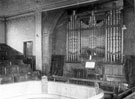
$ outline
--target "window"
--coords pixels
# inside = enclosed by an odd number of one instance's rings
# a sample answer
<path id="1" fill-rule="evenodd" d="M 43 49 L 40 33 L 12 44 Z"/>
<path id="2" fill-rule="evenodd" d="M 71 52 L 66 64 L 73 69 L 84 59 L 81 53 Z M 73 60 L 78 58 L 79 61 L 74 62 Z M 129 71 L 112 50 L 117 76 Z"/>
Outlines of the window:
<path id="1" fill-rule="evenodd" d="M 97 61 L 117 62 L 119 62 L 121 61 L 121 39 L 121 23 L 120 10 L 118 9 L 111 9 L 113 10 L 103 12 L 93 11 L 81 14 L 76 14 L 76 11 L 73 11 L 73 13 L 70 17 L 67 24 L 67 49 L 66 47 L 67 52 L 66 54 L 68 63 L 69 62 L 80 62 L 82 58 L 83 59 L 89 59 L 90 55 L 92 55 L 92 59 L 96 60 Z"/>

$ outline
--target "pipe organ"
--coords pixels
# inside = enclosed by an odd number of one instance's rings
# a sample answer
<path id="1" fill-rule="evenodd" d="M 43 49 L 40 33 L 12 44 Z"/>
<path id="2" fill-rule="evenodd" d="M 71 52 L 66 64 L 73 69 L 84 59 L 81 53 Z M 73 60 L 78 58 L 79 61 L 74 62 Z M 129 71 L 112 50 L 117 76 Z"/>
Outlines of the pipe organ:
<path id="1" fill-rule="evenodd" d="M 80 51 L 80 38 L 81 40 L 80 35 L 80 28 L 81 30 L 80 25 L 80 23 L 81 22 L 77 21 L 77 16 L 74 10 L 72 17 L 71 15 L 68 23 L 67 26 L 67 61 L 72 62 L 78 62 L 80 58 L 79 59 Z"/>
<path id="2" fill-rule="evenodd" d="M 122 48 L 122 38 L 123 40 L 122 36 L 121 25 L 122 27 L 121 23 L 122 25 L 121 18 L 121 13 L 119 9 L 114 9 L 110 11 L 107 13 L 107 18 L 104 20 L 106 20 L 105 24 L 106 34 L 106 60 L 109 62 L 114 62 L 118 63 L 121 62 L 122 57 L 122 53 L 121 53 L 123 49 Z"/>
<path id="3" fill-rule="evenodd" d="M 122 25 L 121 18 L 121 13 L 120 9 L 116 8 L 113 8 L 115 9 L 100 12 L 96 11 L 91 11 L 91 12 L 84 15 L 85 14 L 76 14 L 76 12 L 74 9 L 73 13 L 68 20 L 67 26 L 67 30 L 66 51 L 66 58 L 67 62 L 80 62 L 81 58 L 80 56 L 86 51 L 86 52 L 85 56 L 89 57 L 89 55 L 95 56 L 95 60 L 101 59 L 104 61 L 113 63 L 117 63 L 121 62 L 122 54 L 121 55 L 122 47 L 122 38 L 121 23 Z"/>

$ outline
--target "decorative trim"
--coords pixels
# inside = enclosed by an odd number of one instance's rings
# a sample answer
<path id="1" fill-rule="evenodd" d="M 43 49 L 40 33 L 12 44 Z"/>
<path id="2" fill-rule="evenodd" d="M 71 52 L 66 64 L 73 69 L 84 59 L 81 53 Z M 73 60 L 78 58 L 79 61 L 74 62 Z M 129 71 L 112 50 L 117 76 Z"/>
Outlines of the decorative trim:
<path id="1" fill-rule="evenodd" d="M 62 0 L 64 1 L 51 3 L 49 4 L 41 5 L 42 11 L 48 11 L 57 9 L 69 7 L 83 4 L 95 2 L 100 0 L 91 0 L 79 1 L 79 0 L 72 2 L 74 1 L 70 1 L 70 2 L 67 0 Z M 67 3 L 68 1 L 68 5 Z M 60 6 L 60 4 L 61 4 L 61 5 Z M 58 5 L 59 5 L 59 6 L 58 7 Z"/>
<path id="2" fill-rule="evenodd" d="M 26 13 L 13 16 L 5 18 L 7 19 L 5 20 L 9 20 L 17 18 L 29 16 L 34 15 L 34 12 L 28 12 L 30 13 Z"/>

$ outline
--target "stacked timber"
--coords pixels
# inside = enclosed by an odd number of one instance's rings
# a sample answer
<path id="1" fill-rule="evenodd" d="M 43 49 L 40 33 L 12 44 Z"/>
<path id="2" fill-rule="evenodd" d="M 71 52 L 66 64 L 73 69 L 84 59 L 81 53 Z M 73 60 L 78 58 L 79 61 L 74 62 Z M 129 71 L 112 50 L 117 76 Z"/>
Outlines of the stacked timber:
<path id="1" fill-rule="evenodd" d="M 0 73 L 2 75 L 12 74 L 13 75 L 20 73 L 27 73 L 32 71 L 30 65 L 25 65 L 27 64 L 23 65 L 16 65 L 2 66 L 0 68 L 1 72 Z"/>
<path id="2" fill-rule="evenodd" d="M 27 81 L 28 79 L 28 74 L 24 73 L 20 74 L 22 73 L 15 75 L 14 78 L 14 82 L 18 82 Z"/>
<path id="3" fill-rule="evenodd" d="M 33 56 L 25 56 L 21 53 L 16 50 L 5 44 L 0 44 L 0 79 L 3 79 L 1 80 L 0 80 L 2 84 L 4 83 L 8 83 L 17 82 L 31 80 L 36 80 L 40 78 L 40 74 L 39 71 L 34 71 L 35 69 L 35 57 Z"/>
<path id="4" fill-rule="evenodd" d="M 1 83 L 2 84 L 9 83 L 13 83 L 14 81 L 14 76 L 12 75 L 1 75 L 1 80 L 2 78 Z"/>
<path id="5" fill-rule="evenodd" d="M 0 78 L 2 78 L 1 84 L 2 82 L 2 84 L 5 83 L 19 82 L 31 80 L 39 80 L 40 78 L 40 72 L 38 71 L 32 71 L 31 67 L 29 66 L 31 65 L 25 64 L 21 65 L 16 65 L 2 66 L 0 68 L 0 73 L 1 77 Z"/>

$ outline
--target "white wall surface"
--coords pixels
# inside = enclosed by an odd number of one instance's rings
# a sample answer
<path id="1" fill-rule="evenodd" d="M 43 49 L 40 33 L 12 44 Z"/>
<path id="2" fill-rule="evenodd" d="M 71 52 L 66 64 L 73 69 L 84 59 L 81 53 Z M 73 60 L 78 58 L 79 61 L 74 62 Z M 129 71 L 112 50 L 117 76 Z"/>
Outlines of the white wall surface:
<path id="1" fill-rule="evenodd" d="M 34 47 L 35 43 L 35 16 L 33 15 L 29 15 L 31 16 L 25 16 L 12 19 L 7 20 L 7 24 L 6 22 L 7 26 L 6 30 L 7 34 L 6 36 L 7 40 L 7 45 L 11 46 L 12 47 L 18 51 L 22 53 L 23 53 L 23 42 L 26 41 L 33 41 L 33 54 L 35 54 L 35 45 Z"/>
<path id="2" fill-rule="evenodd" d="M 91 97 L 99 95 L 97 94 L 96 93 L 96 88 L 94 87 L 92 87 L 77 85 L 65 83 L 55 82 L 46 82 L 48 86 L 49 87 L 45 86 L 42 86 L 42 85 L 41 81 L 26 81 L 28 82 L 23 82 L 7 84 L 0 85 L 0 99 L 34 99 L 43 98 L 47 97 L 47 99 L 102 99 L 100 98 L 91 98 Z M 48 90 L 48 95 L 47 93 L 43 93 L 42 91 L 42 87 L 46 87 Z M 100 96 L 100 93 L 99 94 Z M 27 98 L 28 97 L 30 98 Z M 37 97 L 39 98 L 36 98 Z"/>
<path id="3" fill-rule="evenodd" d="M 62 95 L 60 96 L 70 97 L 74 99 L 87 99 L 91 97 L 96 95 L 96 89 L 97 88 L 84 86 L 72 84 L 63 83 L 53 82 L 49 82 L 48 85 L 48 93 L 51 94 Z"/>
<path id="4" fill-rule="evenodd" d="M 21 82 L 17 83 L 7 84 L 0 85 L 0 99 L 9 99 L 13 97 L 20 96 L 22 96 L 32 94 L 41 94 L 42 93 L 41 90 L 41 82 L 37 81 L 30 81 L 26 82 Z"/>

